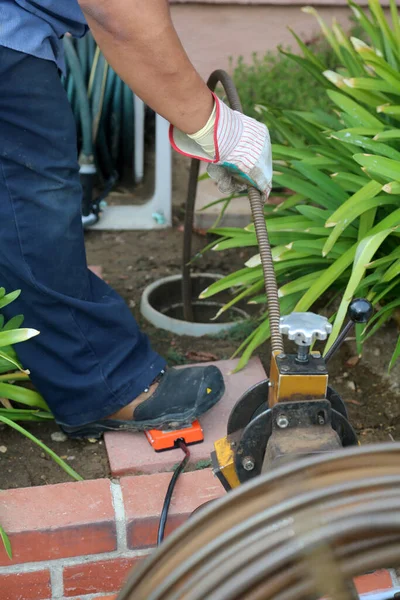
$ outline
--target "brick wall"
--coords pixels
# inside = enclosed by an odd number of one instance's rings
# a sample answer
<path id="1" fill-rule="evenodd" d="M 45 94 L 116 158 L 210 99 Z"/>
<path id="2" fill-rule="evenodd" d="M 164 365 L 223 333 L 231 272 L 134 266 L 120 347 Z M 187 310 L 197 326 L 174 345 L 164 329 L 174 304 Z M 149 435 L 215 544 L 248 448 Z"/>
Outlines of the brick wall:
<path id="1" fill-rule="evenodd" d="M 160 474 L 126 477 L 118 481 L 101 480 L 78 482 L 4 491 L 0 492 L 0 521 L 9 535 L 13 550 L 13 558 L 11 562 L 0 545 L 0 600 L 86 600 L 116 593 L 121 587 L 131 569 L 150 552 L 156 541 L 159 516 L 171 473 Z M 177 484 L 170 510 L 167 534 L 181 524 L 201 503 L 222 495 L 223 490 L 213 477 L 210 469 L 183 474 Z"/>
<path id="2" fill-rule="evenodd" d="M 119 481 L 100 480 L 62 484 L 0 492 L 0 521 L 9 534 L 13 549 L 13 560 L 8 558 L 3 548 L 0 548 L 0 600 L 112 600 L 123 584 L 130 570 L 149 553 L 155 545 L 159 518 L 164 497 L 171 476 L 170 472 L 123 478 Z M 171 506 L 167 534 L 181 524 L 199 505 L 224 493 L 209 469 L 183 474 L 178 482 Z M 356 582 L 359 593 L 366 600 L 382 600 L 393 596 L 400 588 L 394 571 L 383 570 L 357 578 Z"/>

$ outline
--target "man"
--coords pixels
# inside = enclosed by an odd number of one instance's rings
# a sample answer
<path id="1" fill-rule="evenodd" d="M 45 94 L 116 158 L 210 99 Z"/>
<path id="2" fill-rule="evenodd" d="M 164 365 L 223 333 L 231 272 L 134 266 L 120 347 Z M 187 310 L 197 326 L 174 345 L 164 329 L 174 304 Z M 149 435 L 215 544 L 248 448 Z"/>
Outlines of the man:
<path id="1" fill-rule="evenodd" d="M 186 55 L 171 22 L 167 0 L 79 0 L 0 0 L 0 284 L 8 290 L 23 289 L 19 299 L 3 312 L 9 316 L 17 310 L 25 315 L 25 325 L 40 330 L 40 335 L 17 348 L 22 362 L 31 370 L 32 380 L 47 402 L 61 428 L 72 437 L 96 437 L 108 430 L 140 430 L 148 428 L 171 428 L 187 424 L 210 408 L 221 398 L 224 388 L 222 376 L 216 367 L 188 368 L 184 370 L 165 369 L 165 361 L 153 351 L 146 336 L 141 332 L 123 300 L 105 283 L 87 270 L 81 219 L 81 191 L 77 161 L 75 124 L 59 75 L 63 68 L 62 37 L 68 32 L 74 36 L 84 36 L 88 24 L 107 60 L 121 77 L 143 101 L 172 123 L 171 142 L 178 151 L 209 161 L 214 176 L 226 191 L 237 186 L 232 173 L 268 194 L 271 178 L 270 136 L 264 126 L 231 110 L 212 95 Z"/>

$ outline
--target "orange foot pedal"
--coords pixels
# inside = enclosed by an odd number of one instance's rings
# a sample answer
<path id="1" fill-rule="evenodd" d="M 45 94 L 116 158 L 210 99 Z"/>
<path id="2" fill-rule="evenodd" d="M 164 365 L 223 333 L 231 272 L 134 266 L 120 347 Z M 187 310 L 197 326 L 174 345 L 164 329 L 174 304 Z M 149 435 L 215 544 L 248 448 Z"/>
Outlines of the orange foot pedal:
<path id="1" fill-rule="evenodd" d="M 144 432 L 150 444 L 154 450 L 158 452 L 178 447 L 177 446 L 176 441 L 183 440 L 187 446 L 188 445 L 202 442 L 204 439 L 203 431 L 199 421 L 195 420 L 191 426 L 177 430 L 172 430 L 164 431 L 153 429 Z"/>

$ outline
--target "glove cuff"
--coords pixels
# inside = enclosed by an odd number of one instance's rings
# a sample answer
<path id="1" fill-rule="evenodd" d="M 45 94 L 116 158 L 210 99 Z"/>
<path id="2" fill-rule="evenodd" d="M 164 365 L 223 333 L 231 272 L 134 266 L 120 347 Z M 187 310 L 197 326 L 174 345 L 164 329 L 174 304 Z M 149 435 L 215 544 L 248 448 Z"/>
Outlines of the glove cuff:
<path id="1" fill-rule="evenodd" d="M 215 158 L 210 158 L 210 155 L 205 152 L 198 143 L 187 134 L 183 132 L 174 126 L 170 124 L 169 133 L 169 140 L 173 149 L 179 153 L 190 158 L 201 160 L 210 163 L 216 163 L 220 161 L 219 150 L 217 140 L 218 124 L 219 124 L 221 109 L 221 103 L 217 96 L 211 91 L 214 99 L 216 112 L 215 116 L 214 135 Z"/>

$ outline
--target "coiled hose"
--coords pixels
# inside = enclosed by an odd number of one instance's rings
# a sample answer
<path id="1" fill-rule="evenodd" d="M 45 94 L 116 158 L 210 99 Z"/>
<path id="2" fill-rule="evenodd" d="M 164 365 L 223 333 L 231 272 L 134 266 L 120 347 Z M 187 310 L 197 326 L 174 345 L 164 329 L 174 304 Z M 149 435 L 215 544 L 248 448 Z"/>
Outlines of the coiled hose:
<path id="1" fill-rule="evenodd" d="M 354 577 L 379 568 L 397 567 L 400 563 L 400 443 L 392 443 L 352 448 L 304 458 L 266 473 L 243 485 L 201 510 L 173 534 L 133 572 L 117 600 L 316 600 L 323 597 L 338 600 L 351 600 L 358 597 L 352 581 Z M 390 590 L 390 599 L 396 590 Z"/>
<path id="2" fill-rule="evenodd" d="M 266 226 L 261 195 L 255 188 L 248 186 L 248 195 L 258 243 L 263 272 L 270 326 L 272 351 L 283 352 L 284 348 L 282 336 L 280 332 L 280 310 L 277 284 L 268 234 Z M 192 159 L 191 164 L 185 216 L 182 274 L 182 300 L 185 320 L 193 321 L 191 279 L 191 270 L 190 265 L 191 257 L 191 246 L 195 203 L 200 162 L 196 159 Z M 236 88 L 230 76 L 224 70 L 215 70 L 208 79 L 207 85 L 213 92 L 220 82 L 224 90 L 231 108 L 236 111 L 243 112 L 241 102 Z"/>
<path id="3" fill-rule="evenodd" d="M 131 176 L 133 164 L 133 139 L 134 135 L 133 94 L 129 87 L 125 85 L 104 58 L 92 35 L 88 33 L 85 37 L 76 40 L 68 36 L 63 38 L 66 63 L 66 73 L 62 80 L 74 113 L 78 137 L 80 173 L 83 190 L 83 198 L 82 213 L 84 226 L 88 226 L 97 221 L 102 202 L 110 192 L 118 180 L 123 177 Z M 95 188 L 101 190 L 97 197 L 93 198 Z"/>

